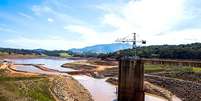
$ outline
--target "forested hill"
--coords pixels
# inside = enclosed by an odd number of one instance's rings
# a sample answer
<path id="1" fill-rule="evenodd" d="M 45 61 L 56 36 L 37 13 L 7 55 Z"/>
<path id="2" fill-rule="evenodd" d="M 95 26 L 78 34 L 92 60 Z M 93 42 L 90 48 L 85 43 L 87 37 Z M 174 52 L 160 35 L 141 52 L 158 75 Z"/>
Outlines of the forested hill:
<path id="1" fill-rule="evenodd" d="M 119 51 L 117 50 L 127 49 L 131 47 L 131 45 L 127 43 L 114 43 L 110 44 L 102 44 L 91 46 L 86 47 L 78 49 L 73 49 L 67 50 L 75 54 L 91 54 L 89 53 L 94 54 L 99 54 L 103 53 L 104 54 Z"/>
<path id="2" fill-rule="evenodd" d="M 61 50 L 55 50 L 51 51 L 47 50 L 39 49 L 30 50 L 26 49 L 20 49 L 6 48 L 0 48 L 0 56 L 6 56 L 10 55 L 15 56 L 23 55 L 21 56 L 25 55 L 24 56 L 28 55 L 37 56 L 48 56 L 63 57 L 69 57 L 69 55 L 67 51 Z"/>
<path id="3" fill-rule="evenodd" d="M 197 59 L 201 60 L 201 43 L 194 43 L 190 44 L 172 45 L 156 45 L 140 47 L 137 48 L 137 55 L 144 58 L 155 58 L 174 59 Z M 124 55 L 133 56 L 134 56 L 134 52 L 132 49 L 128 49 L 122 50 L 116 52 L 104 54 L 92 53 L 85 53 L 77 55 L 68 51 L 60 50 L 51 51 L 40 49 L 33 50 L 19 49 L 4 48 L 0 48 L 0 56 L 13 55 L 30 55 L 47 56 L 51 56 L 64 57 L 68 57 L 70 56 L 69 53 L 74 56 L 85 56 L 105 58 L 109 57 L 114 58 L 118 58 Z"/>
<path id="4" fill-rule="evenodd" d="M 137 52 L 138 56 L 146 58 L 157 58 L 174 59 L 201 59 L 201 43 L 191 43 L 193 44 L 189 44 L 173 45 L 156 45 L 140 47 L 137 48 Z M 125 49 L 127 50 L 123 50 L 116 52 L 105 55 L 99 55 L 99 57 L 110 57 L 117 58 L 122 56 L 123 55 L 133 56 L 134 55 L 134 51 L 131 49 Z"/>

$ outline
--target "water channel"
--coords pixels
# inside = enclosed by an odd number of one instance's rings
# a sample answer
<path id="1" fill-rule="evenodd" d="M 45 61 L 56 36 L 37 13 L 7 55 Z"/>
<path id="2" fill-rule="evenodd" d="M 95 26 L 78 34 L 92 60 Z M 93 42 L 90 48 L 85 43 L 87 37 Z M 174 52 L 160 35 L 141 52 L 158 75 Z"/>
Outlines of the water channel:
<path id="1" fill-rule="evenodd" d="M 92 96 L 95 101 L 115 101 L 117 98 L 116 91 L 116 87 L 104 81 L 107 79 L 97 79 L 84 75 L 77 75 L 72 77 L 74 78 L 80 82 L 86 89 L 88 89 Z M 13 59 L 9 61 L 12 61 L 18 64 L 44 64 L 44 66 L 48 68 L 57 70 L 62 71 L 73 71 L 75 70 L 68 68 L 64 68 L 60 66 L 65 63 L 73 62 L 73 60 L 65 59 Z M 47 72 L 39 69 L 33 66 L 24 66 L 20 65 L 16 67 L 16 70 L 30 72 L 44 74 L 51 74 L 51 72 Z M 146 95 L 145 97 L 145 101 L 167 101 L 161 98 L 150 95 Z M 54 72 L 53 74 L 55 74 Z"/>

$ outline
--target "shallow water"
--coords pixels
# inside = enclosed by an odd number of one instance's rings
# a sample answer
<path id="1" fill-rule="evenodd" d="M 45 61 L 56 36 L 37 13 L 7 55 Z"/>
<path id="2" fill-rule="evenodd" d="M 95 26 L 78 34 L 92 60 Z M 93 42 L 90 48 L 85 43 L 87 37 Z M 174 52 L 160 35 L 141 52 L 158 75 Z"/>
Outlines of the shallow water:
<path id="1" fill-rule="evenodd" d="M 88 89 L 92 96 L 95 101 L 115 101 L 117 98 L 116 91 L 116 87 L 104 81 L 107 79 L 96 79 L 88 76 L 82 75 L 78 75 L 76 76 L 72 76 L 77 80 L 87 89 Z M 72 69 L 66 68 L 62 68 L 61 65 L 65 63 L 71 62 L 74 60 L 69 60 L 65 59 L 61 60 L 51 59 L 15 59 L 11 61 L 14 61 L 15 63 L 22 64 L 45 64 L 45 67 L 52 69 L 63 71 L 73 71 Z M 45 74 L 55 74 L 54 72 L 47 72 L 39 69 L 33 66 L 17 66 L 16 68 L 17 70 L 31 72 Z M 154 96 L 148 95 L 145 96 L 145 101 L 167 101 L 165 100 Z M 55 73 L 57 74 L 59 73 Z"/>
<path id="2" fill-rule="evenodd" d="M 33 66 L 25 66 L 17 65 L 15 69 L 21 71 L 31 72 L 36 73 L 43 73 L 46 72 Z"/>
<path id="3" fill-rule="evenodd" d="M 65 72 L 69 71 L 73 71 L 75 70 L 68 68 L 64 68 L 60 66 L 65 63 L 73 62 L 73 60 L 65 59 L 10 59 L 8 60 L 12 61 L 17 64 L 46 64 L 44 66 L 49 68 L 52 69 L 61 71 L 65 71 Z"/>
<path id="4" fill-rule="evenodd" d="M 85 88 L 89 90 L 89 91 L 92 95 L 93 99 L 96 101 L 115 101 L 117 98 L 116 91 L 116 87 L 106 82 L 105 83 L 105 79 L 96 79 L 88 76 L 82 75 L 78 75 L 76 76 L 72 76 L 81 83 Z M 145 95 L 145 101 L 168 101 L 166 100 L 155 96 L 149 95 Z"/>
<path id="5" fill-rule="evenodd" d="M 65 73 L 51 72 L 45 71 L 44 71 L 36 67 L 29 65 L 30 66 L 22 65 L 16 65 L 16 68 L 15 69 L 19 71 L 29 72 L 34 73 L 42 74 L 53 75 L 68 75 Z"/>

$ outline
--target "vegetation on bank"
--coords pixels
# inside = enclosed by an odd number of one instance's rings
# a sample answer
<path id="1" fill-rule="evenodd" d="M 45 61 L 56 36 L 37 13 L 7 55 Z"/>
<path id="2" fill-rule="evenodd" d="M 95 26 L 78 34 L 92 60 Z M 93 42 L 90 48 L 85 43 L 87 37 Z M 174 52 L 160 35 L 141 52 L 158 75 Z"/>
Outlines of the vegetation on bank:
<path id="1" fill-rule="evenodd" d="M 147 73 L 162 72 L 166 71 L 167 72 L 181 72 L 184 73 L 182 72 L 195 73 L 201 73 L 201 68 L 199 67 L 193 67 L 181 66 L 167 65 L 153 64 L 145 64 L 144 66 L 146 74 Z"/>
<path id="2" fill-rule="evenodd" d="M 37 77 L 39 76 L 33 77 L 11 77 L 7 76 L 8 71 L 4 69 L 1 69 L 0 72 L 0 101 L 54 101 L 54 99 L 51 94 L 49 90 L 49 79 L 45 77 Z"/>
<path id="3" fill-rule="evenodd" d="M 20 57 L 18 58 L 23 57 L 21 58 L 25 57 L 29 58 L 36 57 L 45 57 L 49 56 L 60 57 L 66 58 L 67 57 L 71 57 L 67 51 L 61 50 L 55 50 L 51 51 L 47 50 L 39 49 L 34 50 L 20 49 L 4 48 L 0 48 L 0 57 L 10 57 L 8 56 L 13 57 Z"/>
<path id="4" fill-rule="evenodd" d="M 201 68 L 199 67 L 195 67 L 179 66 L 163 65 L 153 64 L 155 65 L 151 64 L 145 64 L 145 73 L 148 73 L 160 76 L 169 77 L 179 79 L 191 81 L 201 83 Z"/>

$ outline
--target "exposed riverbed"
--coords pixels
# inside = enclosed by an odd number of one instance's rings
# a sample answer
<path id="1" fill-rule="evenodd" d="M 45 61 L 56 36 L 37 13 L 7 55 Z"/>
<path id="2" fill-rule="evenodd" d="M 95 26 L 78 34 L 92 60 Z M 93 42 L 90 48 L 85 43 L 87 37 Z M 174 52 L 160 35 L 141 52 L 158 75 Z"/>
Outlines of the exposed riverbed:
<path id="1" fill-rule="evenodd" d="M 92 96 L 95 101 L 114 101 L 117 99 L 116 90 L 116 86 L 110 84 L 104 81 L 107 79 L 96 79 L 88 76 L 82 75 L 77 75 L 72 77 L 74 78 L 80 82 L 86 89 L 88 89 Z M 10 61 L 12 61 L 17 64 L 44 64 L 44 66 L 48 68 L 57 70 L 62 71 L 74 71 L 74 70 L 69 68 L 65 68 L 61 67 L 62 64 L 70 62 L 73 62 L 73 60 L 63 59 L 14 59 Z M 44 71 L 33 66 L 25 66 L 20 65 L 16 67 L 16 70 L 20 71 L 31 72 L 43 74 L 48 74 L 51 72 Z M 167 101 L 159 97 L 157 97 L 150 95 L 146 95 L 145 100 L 146 101 Z"/>

